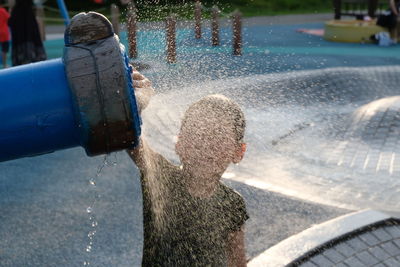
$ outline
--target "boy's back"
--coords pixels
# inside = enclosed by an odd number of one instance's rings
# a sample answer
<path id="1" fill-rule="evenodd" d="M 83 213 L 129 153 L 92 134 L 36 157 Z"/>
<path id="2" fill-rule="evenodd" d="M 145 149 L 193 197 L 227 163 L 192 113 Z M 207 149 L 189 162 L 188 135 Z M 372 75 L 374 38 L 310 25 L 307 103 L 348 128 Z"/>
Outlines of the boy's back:
<path id="1" fill-rule="evenodd" d="M 244 224 L 248 217 L 243 199 L 238 193 L 222 184 L 219 179 L 230 163 L 239 163 L 243 157 L 247 146 L 243 141 L 245 128 L 245 122 L 244 115 L 239 106 L 228 98 L 218 95 L 213 95 L 201 99 L 191 105 L 185 113 L 175 148 L 182 165 L 178 167 L 173 165 L 160 155 L 151 150 L 142 137 L 137 148 L 127 151 L 141 172 L 143 200 L 144 245 L 142 266 L 246 266 L 244 239 Z M 135 94 L 139 104 L 139 109 L 143 110 L 149 101 L 154 90 L 150 87 L 150 82 L 140 73 L 134 71 L 132 75 L 135 88 Z"/>
<path id="2" fill-rule="evenodd" d="M 151 153 L 151 159 L 147 159 L 149 164 L 153 169 L 142 173 L 142 185 L 144 209 L 144 235 L 143 266 L 227 266 L 227 242 L 229 233 L 238 231 L 248 217 L 243 199 L 237 192 L 220 183 L 212 197 L 208 198 L 193 197 L 188 192 L 183 182 L 186 178 L 180 167 L 173 165 L 160 155 Z"/>

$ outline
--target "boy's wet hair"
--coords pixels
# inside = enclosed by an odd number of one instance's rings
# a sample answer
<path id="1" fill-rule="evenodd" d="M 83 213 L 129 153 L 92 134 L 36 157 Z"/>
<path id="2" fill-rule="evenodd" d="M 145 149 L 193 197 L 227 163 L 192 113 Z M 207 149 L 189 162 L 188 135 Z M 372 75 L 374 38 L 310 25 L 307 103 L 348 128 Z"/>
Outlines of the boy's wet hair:
<path id="1" fill-rule="evenodd" d="M 197 123 L 201 120 L 210 120 L 212 118 L 217 121 L 221 121 L 225 120 L 230 123 L 231 123 L 233 131 L 235 135 L 235 140 L 239 143 L 243 142 L 246 124 L 244 114 L 238 104 L 232 100 L 222 95 L 209 95 L 192 104 L 187 110 L 182 121 L 181 127 L 181 131 L 185 129 L 188 123 L 192 121 L 192 125 Z"/>

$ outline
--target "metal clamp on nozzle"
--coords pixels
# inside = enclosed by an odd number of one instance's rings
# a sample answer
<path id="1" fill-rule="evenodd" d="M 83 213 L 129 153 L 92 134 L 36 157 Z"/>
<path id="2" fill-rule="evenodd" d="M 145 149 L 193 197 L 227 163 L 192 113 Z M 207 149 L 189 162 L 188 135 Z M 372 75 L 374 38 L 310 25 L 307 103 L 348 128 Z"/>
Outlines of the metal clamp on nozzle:
<path id="1" fill-rule="evenodd" d="M 73 17 L 65 32 L 65 46 L 63 59 L 65 66 L 66 74 L 73 98 L 82 144 L 88 155 L 98 155 L 132 147 L 137 144 L 140 133 L 140 118 L 138 114 L 131 75 L 131 68 L 123 46 L 119 43 L 119 38 L 114 33 L 111 23 L 101 14 L 94 12 L 80 13 Z"/>

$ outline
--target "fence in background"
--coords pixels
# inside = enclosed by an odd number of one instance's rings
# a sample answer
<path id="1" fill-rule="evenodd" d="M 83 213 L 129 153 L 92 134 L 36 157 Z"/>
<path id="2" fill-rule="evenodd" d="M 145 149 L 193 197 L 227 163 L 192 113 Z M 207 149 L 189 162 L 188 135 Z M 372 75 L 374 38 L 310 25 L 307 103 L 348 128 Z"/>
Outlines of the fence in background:
<path id="1" fill-rule="evenodd" d="M 211 46 L 220 46 L 219 29 L 219 20 L 221 16 L 232 19 L 232 34 L 233 38 L 232 42 L 233 48 L 232 46 L 233 55 L 239 56 L 242 55 L 242 14 L 237 10 L 229 14 L 222 13 L 216 5 L 211 8 L 207 8 L 203 6 L 199 0 L 196 0 L 194 6 L 194 34 L 196 39 L 202 39 L 202 11 L 211 11 Z M 166 51 L 166 58 L 168 63 L 176 63 L 177 59 L 176 44 L 176 27 L 177 23 L 176 15 L 171 14 L 166 19 L 165 23 L 166 41 L 167 46 Z M 130 57 L 135 59 L 138 55 L 136 37 L 137 35 L 137 10 L 133 2 L 128 5 L 127 22 Z"/>
<path id="2" fill-rule="evenodd" d="M 202 12 L 206 11 L 211 13 L 211 46 L 220 46 L 220 24 L 219 22 L 221 17 L 230 19 L 232 22 L 232 55 L 242 55 L 242 14 L 237 10 L 228 14 L 224 13 L 216 6 L 209 8 L 203 6 L 199 0 L 195 0 L 194 9 L 194 23 L 195 39 L 202 39 L 202 28 L 203 24 L 202 19 Z M 135 58 L 138 56 L 137 41 L 137 28 L 138 12 L 132 0 L 128 3 L 127 16 L 127 27 L 129 46 L 129 54 L 130 58 Z M 167 43 L 167 63 L 175 63 L 177 58 L 176 47 L 176 28 L 177 20 L 175 15 L 171 14 L 166 18 L 166 30 L 165 28 Z M 46 22 L 64 22 L 64 19 L 55 17 L 46 17 L 44 13 L 50 13 L 59 14 L 59 9 L 43 5 L 36 5 L 36 15 L 43 41 L 46 38 L 45 27 Z M 107 17 L 111 22 L 114 28 L 116 34 L 120 34 L 120 21 L 121 13 L 119 7 L 113 3 L 110 7 L 110 16 Z M 11 9 L 16 0 L 8 0 L 8 5 Z M 101 8 L 93 11 L 103 13 L 108 8 Z M 70 16 L 74 16 L 79 11 L 72 11 L 68 12 Z"/>

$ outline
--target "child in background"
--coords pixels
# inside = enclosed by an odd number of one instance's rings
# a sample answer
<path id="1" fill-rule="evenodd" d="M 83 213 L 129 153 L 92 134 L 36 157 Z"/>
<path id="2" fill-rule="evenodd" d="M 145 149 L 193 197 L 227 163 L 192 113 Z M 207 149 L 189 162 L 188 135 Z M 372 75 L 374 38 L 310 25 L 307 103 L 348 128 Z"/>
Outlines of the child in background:
<path id="1" fill-rule="evenodd" d="M 390 36 L 396 43 L 398 38 L 397 33 L 398 29 L 397 28 L 399 14 L 400 4 L 400 0 L 389 0 L 389 9 L 379 16 L 377 21 L 377 25 L 384 27 L 388 29 L 390 33 Z"/>
<path id="2" fill-rule="evenodd" d="M 389 28 L 391 37 L 397 44 L 398 34 L 399 29 L 398 28 L 399 22 L 400 2 L 400 0 L 390 0 L 389 5 L 390 3 L 390 9 L 394 17 L 393 20 L 394 20 L 393 27 Z"/>
<path id="3" fill-rule="evenodd" d="M 181 160 L 182 166 L 176 166 L 150 148 L 142 137 L 139 147 L 127 151 L 140 170 L 143 196 L 144 244 L 142 266 L 246 266 L 244 238 L 244 224 L 248 217 L 244 201 L 240 194 L 220 182 L 221 176 L 230 164 L 240 162 L 244 155 L 246 146 L 243 141 L 245 128 L 245 122 L 244 115 L 239 106 L 231 100 L 221 95 L 212 95 L 203 98 L 190 106 L 184 115 L 176 147 L 176 152 Z M 152 94 L 150 82 L 135 70 L 133 76 L 137 99 L 141 110 L 145 108 Z"/>
<path id="4" fill-rule="evenodd" d="M 47 58 L 46 52 L 42 41 L 34 9 L 33 0 L 16 0 L 15 4 L 13 7 L 9 21 L 9 24 L 12 36 L 12 41 L 11 39 L 12 46 L 11 55 L 12 65 L 15 66 L 46 60 Z"/>
<path id="5" fill-rule="evenodd" d="M 8 27 L 8 20 L 10 16 L 6 9 L 4 7 L 4 1 L 6 0 L 0 0 L 0 43 L 2 55 L 2 62 L 3 68 L 7 68 L 7 54 L 9 50 L 10 35 Z"/>

